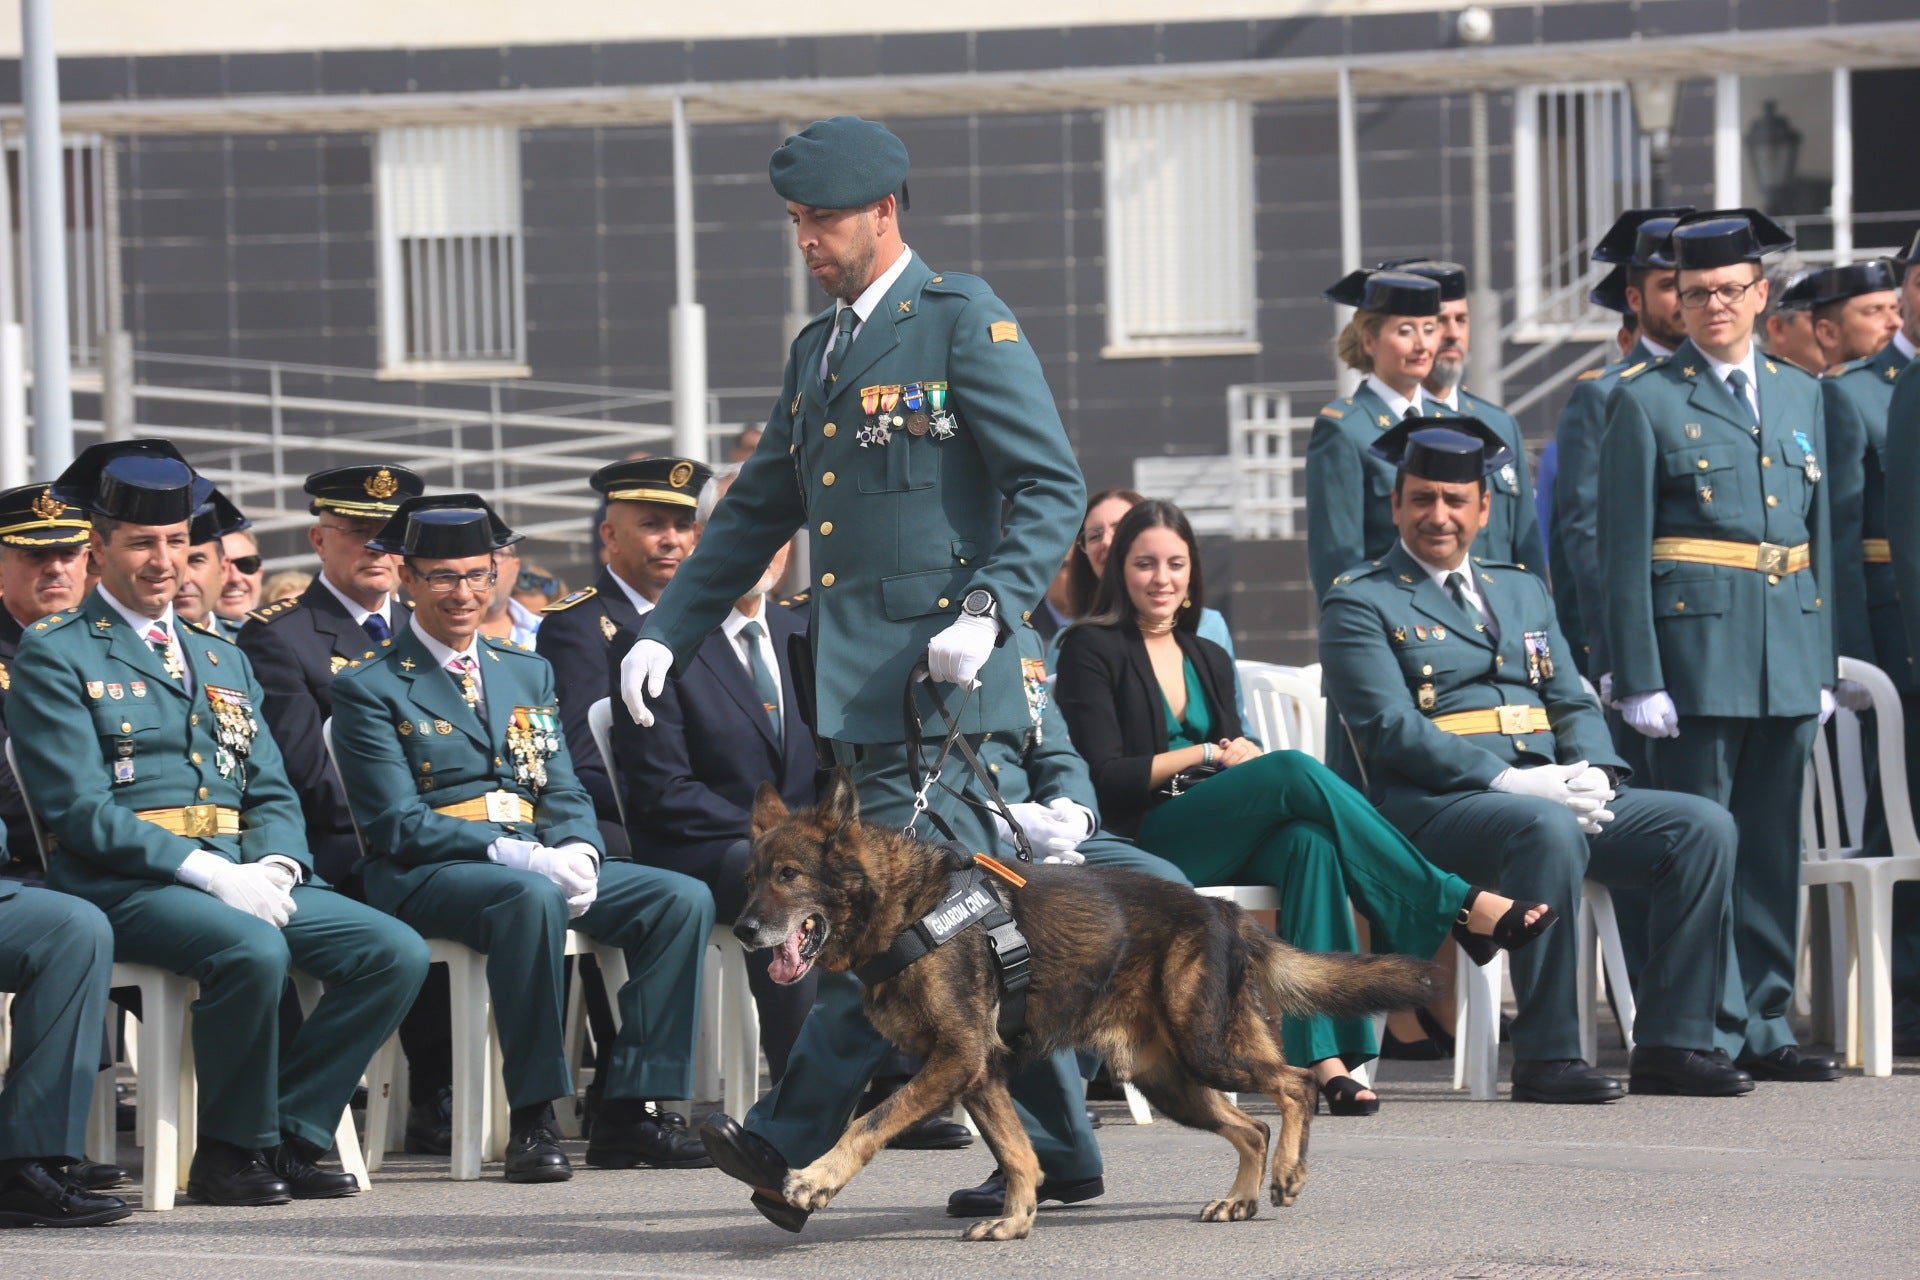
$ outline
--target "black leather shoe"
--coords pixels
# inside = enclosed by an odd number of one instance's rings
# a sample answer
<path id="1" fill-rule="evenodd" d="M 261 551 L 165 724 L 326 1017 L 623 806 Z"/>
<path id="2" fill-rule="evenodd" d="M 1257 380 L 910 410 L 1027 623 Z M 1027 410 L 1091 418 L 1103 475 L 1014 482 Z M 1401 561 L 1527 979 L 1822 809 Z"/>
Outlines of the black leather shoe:
<path id="1" fill-rule="evenodd" d="M 791 1167 L 771 1144 L 747 1130 L 723 1112 L 712 1112 L 704 1119 L 700 1135 L 701 1141 L 716 1166 L 724 1173 L 746 1184 L 754 1190 L 750 1202 L 771 1222 L 789 1232 L 801 1232 L 811 1212 L 790 1204 L 783 1198 L 783 1186 Z"/>
<path id="2" fill-rule="evenodd" d="M 0 1228 L 23 1227 L 81 1227 L 103 1225 L 129 1216 L 133 1210 L 122 1199 L 92 1191 L 68 1177 L 35 1163 L 21 1168 L 0 1189 Z"/>
<path id="3" fill-rule="evenodd" d="M 290 1185 L 270 1169 L 260 1152 L 215 1140 L 202 1138 L 189 1170 L 187 1196 L 204 1204 L 233 1207 L 281 1205 L 292 1201 Z"/>
<path id="4" fill-rule="evenodd" d="M 451 1155 L 451 1127 L 452 1091 L 449 1085 L 440 1089 L 431 1101 L 410 1106 L 407 1116 L 403 1148 L 409 1154 Z"/>
<path id="5" fill-rule="evenodd" d="M 1103 1127 L 1103 1121 L 1100 1115 L 1090 1106 L 1086 1106 L 1084 1110 L 1089 1127 L 1096 1130 Z"/>
<path id="6" fill-rule="evenodd" d="M 886 1145 L 891 1149 L 914 1150 L 952 1150 L 966 1148 L 972 1144 L 973 1138 L 963 1125 L 952 1121 L 943 1116 L 930 1116 L 904 1130 Z"/>
<path id="7" fill-rule="evenodd" d="M 593 1168 L 626 1169 L 641 1165 L 658 1168 L 692 1169 L 713 1167 L 713 1162 L 699 1139 L 689 1132 L 684 1118 L 675 1112 L 648 1112 L 639 1104 L 630 1104 L 637 1113 L 631 1116 L 621 1115 L 620 1099 L 611 1101 L 597 1116 L 584 1160 Z"/>
<path id="8" fill-rule="evenodd" d="M 1736 1065 L 1758 1080 L 1785 1082 L 1824 1082 L 1838 1080 L 1841 1076 L 1841 1068 L 1837 1060 L 1830 1056 L 1804 1053 L 1797 1046 L 1787 1045 L 1765 1055 L 1742 1054 Z"/>
<path id="9" fill-rule="evenodd" d="M 505 1180 L 511 1183 L 542 1183 L 566 1181 L 571 1178 L 571 1166 L 554 1130 L 554 1116 L 550 1106 L 531 1119 L 511 1126 L 505 1157 Z"/>
<path id="10" fill-rule="evenodd" d="M 358 1182 L 352 1175 L 344 1172 L 329 1172 L 320 1168 L 291 1140 L 286 1140 L 266 1154 L 266 1164 L 289 1188 L 294 1199 L 301 1200 L 338 1198 L 358 1194 Z"/>
<path id="11" fill-rule="evenodd" d="M 1631 1053 L 1629 1087 L 1634 1094 L 1712 1097 L 1738 1096 L 1753 1091 L 1753 1077 L 1721 1056 L 1710 1051 L 1661 1046 L 1636 1046 Z"/>
<path id="12" fill-rule="evenodd" d="M 127 1184 L 131 1181 L 131 1175 L 126 1169 L 114 1164 L 81 1160 L 65 1167 L 64 1173 L 67 1178 L 89 1191 L 103 1191 Z"/>
<path id="13" fill-rule="evenodd" d="M 957 1190 L 950 1195 L 947 1207 L 948 1215 L 954 1217 L 978 1217 L 999 1216 L 1004 1213 L 1006 1188 L 1005 1173 L 996 1167 L 983 1183 L 975 1187 Z M 1043 1180 L 1036 1191 L 1036 1204 L 1052 1202 L 1072 1204 L 1094 1199 L 1104 1194 L 1104 1182 L 1101 1176 L 1075 1180 Z"/>
<path id="14" fill-rule="evenodd" d="M 1589 1104 L 1610 1103 L 1623 1097 L 1626 1091 L 1620 1081 L 1601 1072 L 1580 1059 L 1566 1060 L 1537 1060 L 1515 1061 L 1512 1074 L 1512 1100 L 1517 1101 L 1554 1104 Z"/>

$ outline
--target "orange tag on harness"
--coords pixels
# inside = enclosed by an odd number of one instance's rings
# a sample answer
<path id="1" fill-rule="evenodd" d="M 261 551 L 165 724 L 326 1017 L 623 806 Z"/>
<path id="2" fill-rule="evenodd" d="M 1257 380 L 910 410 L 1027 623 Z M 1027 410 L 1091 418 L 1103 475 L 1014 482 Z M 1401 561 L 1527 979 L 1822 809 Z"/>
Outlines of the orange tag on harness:
<path id="1" fill-rule="evenodd" d="M 1024 887 L 1028 882 L 1024 878 L 991 856 L 981 853 L 974 853 L 973 859 L 977 866 L 1018 888 Z"/>

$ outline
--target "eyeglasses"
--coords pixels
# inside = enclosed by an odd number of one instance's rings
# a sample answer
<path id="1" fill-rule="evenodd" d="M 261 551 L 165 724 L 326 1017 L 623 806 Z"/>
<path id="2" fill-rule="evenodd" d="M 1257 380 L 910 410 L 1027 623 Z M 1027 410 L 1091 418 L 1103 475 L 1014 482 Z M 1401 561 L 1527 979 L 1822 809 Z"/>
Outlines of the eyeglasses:
<path id="1" fill-rule="evenodd" d="M 1082 545 L 1089 547 L 1103 545 L 1107 542 L 1117 527 L 1117 523 L 1083 530 L 1081 540 Z"/>
<path id="2" fill-rule="evenodd" d="M 257 573 L 261 570 L 263 559 L 259 554 L 248 555 L 231 557 L 229 561 L 237 571 L 244 575 L 251 575 Z"/>
<path id="3" fill-rule="evenodd" d="M 1696 311 L 1706 306 L 1710 299 L 1719 301 L 1722 306 L 1731 308 L 1749 291 L 1762 282 L 1765 277 L 1758 277 L 1744 285 L 1724 284 L 1712 289 L 1697 287 L 1680 291 L 1678 295 L 1683 307 Z"/>
<path id="4" fill-rule="evenodd" d="M 420 575 L 432 594 L 443 595 L 451 593 L 463 582 L 476 593 L 492 588 L 498 581 L 498 571 L 490 568 L 485 570 L 476 570 L 461 574 L 450 571 L 441 571 Z"/>
<path id="5" fill-rule="evenodd" d="M 557 577 L 523 569 L 516 577 L 516 590 L 524 592 L 545 594 L 550 596 L 558 593 L 559 581 Z"/>

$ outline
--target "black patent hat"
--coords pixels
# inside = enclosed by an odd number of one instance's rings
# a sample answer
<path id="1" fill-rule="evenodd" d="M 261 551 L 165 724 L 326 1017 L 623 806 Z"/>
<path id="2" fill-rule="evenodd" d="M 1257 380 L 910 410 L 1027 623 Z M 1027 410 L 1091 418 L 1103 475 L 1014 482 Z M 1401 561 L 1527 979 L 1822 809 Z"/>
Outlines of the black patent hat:
<path id="1" fill-rule="evenodd" d="M 1673 267 L 1673 262 L 1665 254 L 1667 240 L 1679 220 L 1696 212 L 1693 206 L 1663 207 L 1624 210 L 1597 244 L 1591 255 L 1593 261 L 1639 267 Z"/>
<path id="2" fill-rule="evenodd" d="M 701 491 L 714 475 L 712 468 L 703 463 L 676 457 L 654 457 L 616 462 L 597 470 L 590 478 L 590 485 L 609 501 L 642 501 L 690 508 L 696 506 Z"/>
<path id="3" fill-rule="evenodd" d="M 306 478 L 303 488 L 310 497 L 309 511 L 315 515 L 328 511 L 355 518 L 387 518 L 396 513 L 404 500 L 421 494 L 425 487 L 422 477 L 400 465 L 379 464 L 346 466 L 313 473 Z"/>
<path id="4" fill-rule="evenodd" d="M 1754 208 L 1698 212 L 1681 219 L 1670 234 L 1666 252 L 1674 266 L 1682 270 L 1708 270 L 1746 262 L 1759 262 L 1767 255 L 1794 247 L 1794 238 L 1764 214 Z"/>
<path id="5" fill-rule="evenodd" d="M 1903 254 L 1894 255 L 1893 260 L 1903 274 L 1905 270 L 1920 264 L 1920 231 L 1916 231 L 1915 235 Z"/>
<path id="6" fill-rule="evenodd" d="M 252 527 L 252 521 L 230 500 L 210 482 L 201 477 L 195 477 L 195 492 L 198 499 L 190 524 L 189 543 L 195 546 L 218 540 L 227 534 L 241 531 Z"/>
<path id="7" fill-rule="evenodd" d="M 1380 270 L 1420 276 L 1435 281 L 1440 287 L 1441 303 L 1465 300 L 1468 292 L 1466 268 L 1459 263 L 1423 258 L 1402 258 L 1380 262 Z"/>
<path id="8" fill-rule="evenodd" d="M 1402 272 L 1363 268 L 1350 273 L 1323 293 L 1329 301 L 1376 313 L 1405 316 L 1438 316 L 1441 306 L 1441 288 L 1437 282 L 1424 276 Z"/>
<path id="9" fill-rule="evenodd" d="M 1626 264 L 1616 264 L 1589 292 L 1589 301 L 1598 307 L 1624 315 L 1633 314 L 1633 309 L 1626 296 L 1631 268 Z"/>
<path id="10" fill-rule="evenodd" d="M 1815 273 L 1813 283 L 1814 299 L 1811 305 L 1819 307 L 1871 293 L 1896 290 L 1900 287 L 1901 271 L 1895 259 L 1879 258 L 1863 262 L 1824 268 Z"/>
<path id="11" fill-rule="evenodd" d="M 1791 275 L 1780 290 L 1779 297 L 1771 303 L 1774 312 L 1797 312 L 1810 311 L 1818 302 L 1820 268 L 1804 268 Z"/>
<path id="12" fill-rule="evenodd" d="M 54 498 L 85 509 L 93 515 L 142 526 L 166 526 L 188 522 L 197 504 L 194 486 L 195 474 L 171 441 L 152 438 L 90 444 L 50 486 Z"/>
<path id="13" fill-rule="evenodd" d="M 1443 483 L 1473 483 L 1513 461 L 1513 454 L 1499 433 L 1476 417 L 1414 417 L 1395 424 L 1372 443 L 1368 451 L 1411 476 Z"/>
<path id="14" fill-rule="evenodd" d="M 91 523 L 85 510 L 56 496 L 48 484 L 31 484 L 0 492 L 0 543 L 20 547 L 41 547 L 78 545 L 88 542 Z"/>
<path id="15" fill-rule="evenodd" d="M 479 494 L 465 493 L 408 498 L 367 546 L 376 552 L 426 559 L 466 559 L 491 553 L 519 541 L 522 535 L 512 532 Z"/>

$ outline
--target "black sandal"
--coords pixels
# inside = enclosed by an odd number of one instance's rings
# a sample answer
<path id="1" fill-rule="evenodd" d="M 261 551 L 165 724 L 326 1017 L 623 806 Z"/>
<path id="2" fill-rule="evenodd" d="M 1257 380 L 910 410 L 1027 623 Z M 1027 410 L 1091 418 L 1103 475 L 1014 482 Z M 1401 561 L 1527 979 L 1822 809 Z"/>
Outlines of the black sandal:
<path id="1" fill-rule="evenodd" d="M 1434 1061 L 1453 1056 L 1452 1046 L 1443 1047 L 1431 1034 L 1412 1041 L 1399 1040 L 1390 1029 L 1385 1029 L 1382 1034 L 1379 1052 L 1381 1058 L 1402 1061 Z"/>
<path id="2" fill-rule="evenodd" d="M 1362 1099 L 1357 1095 L 1370 1089 L 1350 1076 L 1342 1075 L 1333 1078 L 1319 1085 L 1320 1091 L 1326 1102 L 1329 1116 L 1370 1116 L 1379 1112 L 1380 1098 Z"/>
<path id="3" fill-rule="evenodd" d="M 1496 924 L 1490 936 L 1471 933 L 1468 926 L 1472 906 L 1483 891 L 1473 887 L 1463 902 L 1450 934 L 1471 961 L 1483 966 L 1492 961 L 1501 950 L 1515 951 L 1530 943 L 1546 931 L 1558 918 L 1557 910 L 1549 906 L 1531 925 L 1525 923 L 1525 916 L 1543 903 L 1516 901 Z"/>

